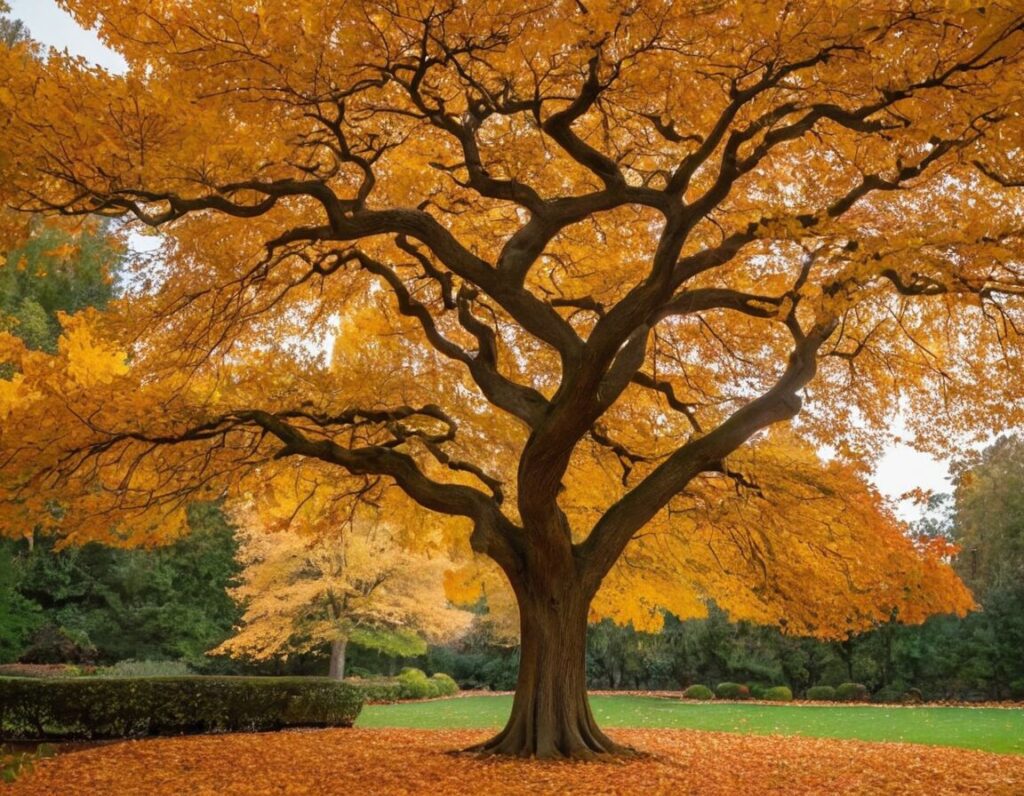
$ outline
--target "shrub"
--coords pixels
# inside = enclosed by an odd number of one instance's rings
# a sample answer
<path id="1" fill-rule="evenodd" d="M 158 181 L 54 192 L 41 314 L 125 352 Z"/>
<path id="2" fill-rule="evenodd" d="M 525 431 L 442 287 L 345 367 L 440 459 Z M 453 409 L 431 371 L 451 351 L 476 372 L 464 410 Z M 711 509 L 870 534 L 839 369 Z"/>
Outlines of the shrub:
<path id="1" fill-rule="evenodd" d="M 726 699 L 744 700 L 750 698 L 750 690 L 746 685 L 728 682 L 718 684 L 715 692 L 719 698 Z"/>
<path id="2" fill-rule="evenodd" d="M 445 673 L 437 672 L 430 678 L 437 692 L 437 696 L 453 696 L 459 692 L 459 687 L 455 680 Z"/>
<path id="3" fill-rule="evenodd" d="M 181 661 L 137 661 L 130 659 L 119 661 L 111 666 L 101 668 L 96 672 L 96 676 L 129 678 L 142 677 L 181 677 L 193 674 L 188 665 Z"/>
<path id="4" fill-rule="evenodd" d="M 436 687 L 422 670 L 414 668 L 403 668 L 397 678 L 401 688 L 401 699 L 425 699 L 437 696 Z"/>
<path id="5" fill-rule="evenodd" d="M 1010 694 L 1012 699 L 1019 700 L 1024 700 L 1024 678 L 1012 681 L 1009 685 Z"/>
<path id="6" fill-rule="evenodd" d="M 70 664 L 36 664 L 15 663 L 0 665 L 0 677 L 64 678 L 90 675 L 95 673 L 96 668 L 92 666 L 78 666 Z"/>
<path id="7" fill-rule="evenodd" d="M 406 699 L 421 699 L 455 695 L 459 692 L 459 687 L 455 680 L 445 673 L 437 673 L 428 678 L 420 669 L 406 668 L 395 678 L 379 678 L 364 679 L 353 677 L 346 680 L 347 684 L 359 690 L 367 703 L 391 703 Z"/>
<path id="8" fill-rule="evenodd" d="M 387 679 L 383 678 L 363 679 L 354 677 L 344 682 L 358 689 L 362 695 L 366 703 L 391 703 L 400 701 L 403 697 L 404 685 L 395 678 Z"/>
<path id="9" fill-rule="evenodd" d="M 765 698 L 764 694 L 768 689 L 768 687 L 755 683 L 748 683 L 747 687 L 752 698 L 760 700 Z"/>
<path id="10" fill-rule="evenodd" d="M 834 701 L 836 697 L 836 690 L 833 686 L 822 685 L 809 688 L 806 692 L 806 699 L 814 701 Z"/>
<path id="11" fill-rule="evenodd" d="M 787 686 L 775 686 L 764 690 L 760 698 L 767 701 L 785 702 L 789 702 L 793 700 L 793 695 L 791 689 Z"/>
<path id="12" fill-rule="evenodd" d="M 89 664 L 95 662 L 96 650 L 85 635 L 47 622 L 32 635 L 28 646 L 21 654 L 18 662 L 29 664 Z"/>
<path id="13" fill-rule="evenodd" d="M 902 689 L 898 686 L 888 685 L 877 690 L 871 697 L 871 701 L 878 703 L 898 703 L 903 695 Z"/>
<path id="14" fill-rule="evenodd" d="M 714 695 L 710 688 L 704 685 L 697 684 L 689 686 L 682 694 L 684 699 L 705 700 L 713 699 Z"/>
<path id="15" fill-rule="evenodd" d="M 862 702 L 869 700 L 869 692 L 865 685 L 857 683 L 843 683 L 835 688 L 835 697 L 836 701 L 845 702 Z"/>
<path id="16" fill-rule="evenodd" d="M 920 689 L 914 688 L 910 688 L 900 697 L 900 703 L 908 705 L 914 705 L 923 704 L 925 700 Z"/>
<path id="17" fill-rule="evenodd" d="M 0 677 L 0 737 L 9 739 L 116 738 L 202 732 L 257 731 L 299 726 L 320 727 L 352 726 L 364 701 L 360 689 L 326 678 L 183 677 L 173 678 L 140 678 L 18 679 Z"/>

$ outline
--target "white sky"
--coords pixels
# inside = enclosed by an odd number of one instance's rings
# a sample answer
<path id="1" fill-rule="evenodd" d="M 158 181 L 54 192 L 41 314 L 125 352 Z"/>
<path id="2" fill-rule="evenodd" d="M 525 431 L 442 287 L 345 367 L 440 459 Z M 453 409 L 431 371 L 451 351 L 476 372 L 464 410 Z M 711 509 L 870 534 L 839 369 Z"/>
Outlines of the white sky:
<path id="1" fill-rule="evenodd" d="M 36 40 L 59 50 L 66 49 L 73 54 L 80 55 L 112 71 L 120 72 L 125 70 L 125 63 L 121 56 L 106 48 L 93 33 L 80 27 L 69 14 L 59 8 L 54 0 L 7 0 L 12 9 L 12 16 L 25 22 L 32 36 Z"/>
<path id="2" fill-rule="evenodd" d="M 19 18 L 27 24 L 34 39 L 52 47 L 80 55 L 112 71 L 119 72 L 125 70 L 125 63 L 121 57 L 104 46 L 93 32 L 84 30 L 64 11 L 59 8 L 54 0 L 9 0 L 14 18 Z M 948 463 L 919 452 L 902 443 L 889 447 L 879 462 L 874 475 L 875 484 L 881 492 L 895 501 L 901 495 L 916 487 L 939 492 L 949 491 Z M 898 505 L 899 513 L 904 519 L 913 519 L 919 515 L 919 509 L 908 503 Z"/>

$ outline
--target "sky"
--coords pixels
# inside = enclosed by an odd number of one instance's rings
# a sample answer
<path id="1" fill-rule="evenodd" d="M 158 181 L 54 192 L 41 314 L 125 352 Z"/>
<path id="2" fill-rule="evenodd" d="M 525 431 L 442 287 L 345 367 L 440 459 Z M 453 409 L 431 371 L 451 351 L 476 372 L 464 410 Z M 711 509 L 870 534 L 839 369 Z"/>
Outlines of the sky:
<path id="1" fill-rule="evenodd" d="M 54 0 L 7 0 L 12 8 L 12 15 L 26 22 L 34 39 L 52 47 L 80 55 L 112 71 L 119 72 L 124 70 L 126 64 L 120 56 L 105 47 L 92 32 L 83 29 L 64 11 L 59 8 Z M 895 501 L 903 494 L 915 488 L 940 492 L 949 491 L 948 462 L 938 460 L 929 455 L 919 452 L 904 444 L 896 444 L 889 447 L 879 461 L 874 476 L 874 482 L 878 490 Z M 919 516 L 919 511 L 912 503 L 897 503 L 898 514 L 904 519 L 911 520 Z"/>
<path id="2" fill-rule="evenodd" d="M 25 22 L 33 38 L 38 41 L 61 50 L 66 49 L 73 54 L 81 55 L 94 62 L 110 70 L 119 72 L 125 69 L 125 63 L 121 56 L 106 48 L 93 33 L 80 27 L 69 14 L 59 8 L 54 0 L 7 0 L 12 9 L 11 16 Z"/>

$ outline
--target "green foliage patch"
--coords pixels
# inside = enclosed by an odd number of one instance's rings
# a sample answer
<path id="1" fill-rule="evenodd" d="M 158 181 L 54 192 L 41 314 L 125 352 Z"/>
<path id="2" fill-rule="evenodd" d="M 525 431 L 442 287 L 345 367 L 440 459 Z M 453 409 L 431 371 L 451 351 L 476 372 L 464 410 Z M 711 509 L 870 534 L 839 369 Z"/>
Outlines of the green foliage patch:
<path id="1" fill-rule="evenodd" d="M 453 678 L 446 674 L 438 672 L 429 677 L 420 669 L 406 667 L 396 678 L 371 678 L 365 679 L 357 677 L 348 678 L 345 682 L 359 689 L 367 703 L 390 703 L 407 700 L 429 699 L 450 696 L 459 693 L 459 686 Z"/>
<path id="2" fill-rule="evenodd" d="M 776 686 L 764 690 L 759 698 L 767 701 L 784 702 L 789 702 L 793 701 L 793 694 L 791 689 L 786 686 Z"/>
<path id="3" fill-rule="evenodd" d="M 162 677 L 185 677 L 193 674 L 188 665 L 181 661 L 138 661 L 129 659 L 120 661 L 111 666 L 98 669 L 95 674 L 99 677 L 112 678 Z"/>
<path id="4" fill-rule="evenodd" d="M 701 700 L 709 700 L 714 698 L 714 694 L 709 687 L 699 684 L 695 684 L 690 686 L 684 691 L 682 695 L 684 699 Z"/>
<path id="5" fill-rule="evenodd" d="M 30 771 L 38 760 L 53 756 L 56 752 L 55 748 L 48 744 L 42 744 L 33 752 L 20 753 L 0 754 L 0 782 L 11 783 L 20 776 Z"/>
<path id="6" fill-rule="evenodd" d="M 719 683 L 715 690 L 715 694 L 721 699 L 742 700 L 749 699 L 751 694 L 749 688 L 745 685 L 737 683 L 727 682 Z"/>
<path id="7" fill-rule="evenodd" d="M 848 683 L 843 683 L 836 687 L 835 692 L 835 697 L 836 701 L 845 702 L 863 702 L 869 700 L 869 691 L 865 685 L 858 683 Z"/>

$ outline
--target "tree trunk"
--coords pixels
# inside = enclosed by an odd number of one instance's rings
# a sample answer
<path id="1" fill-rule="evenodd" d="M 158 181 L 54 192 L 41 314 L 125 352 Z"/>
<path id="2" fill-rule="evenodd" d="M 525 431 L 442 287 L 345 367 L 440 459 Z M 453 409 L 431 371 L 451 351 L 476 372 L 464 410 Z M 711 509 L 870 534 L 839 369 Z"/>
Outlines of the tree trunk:
<path id="1" fill-rule="evenodd" d="M 342 680 L 344 676 L 347 639 L 342 638 L 332 641 L 331 648 L 331 654 L 329 668 L 329 677 L 333 679 Z"/>
<path id="2" fill-rule="evenodd" d="M 590 759 L 599 755 L 628 753 L 632 750 L 612 742 L 597 726 L 589 706 L 586 689 L 586 641 L 589 599 L 573 593 L 576 583 L 563 584 L 559 597 L 524 596 L 524 590 L 518 589 L 521 631 L 521 651 L 517 685 L 511 715 L 505 728 L 494 738 L 470 750 L 483 753 L 524 757 Z"/>

